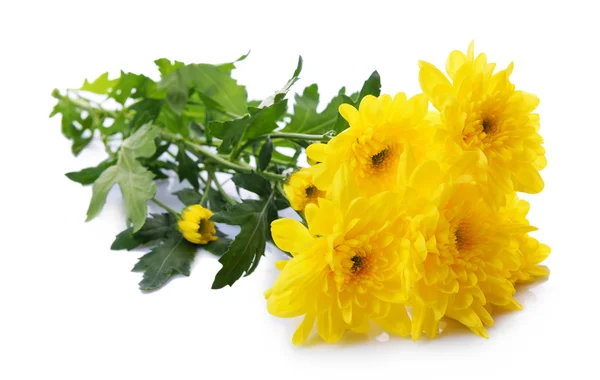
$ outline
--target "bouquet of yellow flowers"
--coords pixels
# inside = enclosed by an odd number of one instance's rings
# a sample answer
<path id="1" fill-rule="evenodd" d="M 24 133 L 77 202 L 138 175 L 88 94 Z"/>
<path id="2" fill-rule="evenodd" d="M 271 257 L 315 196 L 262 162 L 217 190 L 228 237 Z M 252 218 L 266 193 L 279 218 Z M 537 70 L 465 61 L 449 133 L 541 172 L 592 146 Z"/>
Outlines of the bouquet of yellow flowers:
<path id="1" fill-rule="evenodd" d="M 549 254 L 551 249 L 528 234 L 536 229 L 526 220 L 530 205 L 516 193 L 538 193 L 545 187 L 539 172 L 546 164 L 535 95 L 518 90 L 510 80 L 513 64 L 497 72 L 484 54 L 475 55 L 472 43 L 466 52 L 452 51 L 446 63 L 446 74 L 428 62 L 419 62 L 419 82 L 423 93 L 414 96 L 381 94 L 379 73 L 373 72 L 359 92 L 347 96 L 343 88 L 324 110 L 318 113 L 319 91 L 315 84 L 296 95 L 293 113 L 289 113 L 286 96 L 302 70 L 302 58 L 290 81 L 272 96 L 261 101 L 249 101 L 244 87 L 230 77 L 237 61 L 220 65 L 194 64 L 156 60 L 162 79 L 157 82 L 143 75 L 124 73 L 112 81 L 106 73 L 78 90 L 52 93 L 59 100 L 53 114 L 61 113 L 63 133 L 72 140 L 75 155 L 98 136 L 104 144 L 109 157 L 98 166 L 67 174 L 72 181 L 94 185 L 88 220 L 100 213 L 110 189 L 118 183 L 124 200 L 128 228 L 117 236 L 112 249 L 152 248 L 133 268 L 144 273 L 140 288 L 149 291 L 164 285 L 174 274 L 189 275 L 191 262 L 200 249 L 219 255 L 222 268 L 216 275 L 212 288 L 223 288 L 255 270 L 269 240 L 291 257 L 277 262 L 281 274 L 265 293 L 269 313 L 284 318 L 304 316 L 291 341 L 302 345 L 314 329 L 325 342 L 337 342 L 347 330 L 367 334 L 373 323 L 392 334 L 418 339 L 424 334 L 433 339 L 439 332 L 442 319 L 453 319 L 486 339 L 496 311 L 522 309 L 514 297 L 516 285 L 549 275 L 548 269 L 540 264 Z M 175 193 L 185 207 L 180 213 L 157 199 L 155 182 L 168 177 L 170 170 L 191 186 Z M 240 226 L 240 233 L 231 240 L 219 229 L 223 224 Z M 114 110 L 84 95 L 85 91 L 115 102 Z M 165 210 L 165 214 L 147 215 L 147 202 L 154 202 Z M 299 218 L 279 218 L 278 212 L 289 207 L 297 211 Z M 236 195 L 224 190 L 223 180 L 235 183 Z M 305 153 L 310 167 L 300 168 L 297 160 Z M 254 194 L 241 195 L 239 188 Z"/>

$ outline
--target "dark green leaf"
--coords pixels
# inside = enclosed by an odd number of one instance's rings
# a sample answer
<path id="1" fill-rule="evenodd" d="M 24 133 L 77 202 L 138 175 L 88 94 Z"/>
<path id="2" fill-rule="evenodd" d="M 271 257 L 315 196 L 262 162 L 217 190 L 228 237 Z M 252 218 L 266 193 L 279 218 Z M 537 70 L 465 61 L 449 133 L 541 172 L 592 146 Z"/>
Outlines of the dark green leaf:
<path id="1" fill-rule="evenodd" d="M 272 140 L 268 137 L 267 137 L 260 151 L 258 159 L 258 166 L 261 171 L 264 171 L 268 166 L 271 160 L 274 148 Z"/>
<path id="2" fill-rule="evenodd" d="M 224 236 L 221 236 L 216 240 L 200 247 L 217 256 L 222 256 L 226 252 L 232 241 L 232 240 Z"/>
<path id="3" fill-rule="evenodd" d="M 129 109 L 135 111 L 135 114 L 129 124 L 129 128 L 133 130 L 137 129 L 141 125 L 154 122 L 157 118 L 160 112 L 164 102 L 160 99 L 144 99 L 129 107 Z"/>
<path id="4" fill-rule="evenodd" d="M 117 235 L 117 236 L 111 247 L 112 250 L 120 250 L 125 249 L 130 250 L 144 244 L 165 239 L 169 237 L 179 235 L 176 218 L 172 215 L 168 213 L 162 214 L 153 214 L 148 218 L 146 220 L 143 227 L 137 232 L 133 234 L 133 228 L 129 228 Z"/>
<path id="5" fill-rule="evenodd" d="M 199 168 L 195 161 L 187 154 L 183 146 L 179 146 L 179 150 L 177 155 L 177 159 L 178 163 L 177 171 L 180 181 L 186 180 L 192 185 L 194 189 L 198 190 L 199 186 L 198 177 L 200 173 Z"/>
<path id="6" fill-rule="evenodd" d="M 198 191 L 191 189 L 184 189 L 178 191 L 174 193 L 173 194 L 177 196 L 180 201 L 186 206 L 192 206 L 190 205 L 200 204 L 202 197 L 202 196 Z"/>
<path id="7" fill-rule="evenodd" d="M 277 128 L 277 121 L 281 119 L 287 110 L 287 100 L 280 101 L 271 106 L 259 109 L 253 108 L 250 109 L 251 115 L 247 115 L 241 118 L 222 122 L 212 122 L 208 125 L 212 135 L 223 140 L 219 148 L 219 153 L 228 153 L 237 146 L 240 141 L 252 139 L 270 132 Z"/>
<path id="8" fill-rule="evenodd" d="M 260 197 L 264 197 L 268 196 L 271 192 L 271 187 L 270 182 L 259 175 L 255 173 L 241 173 L 233 176 L 232 179 L 236 186 L 243 188 L 260 196 Z"/>
<path id="9" fill-rule="evenodd" d="M 360 103 L 364 97 L 368 95 L 379 96 L 381 91 L 381 80 L 378 72 L 374 71 L 370 76 L 364 83 L 361 89 L 360 93 L 353 95 L 350 97 L 344 95 L 341 100 L 340 104 L 347 103 L 352 105 L 357 108 L 359 107 Z M 348 123 L 340 114 L 337 120 L 333 129 L 336 133 L 340 133 L 349 127 Z"/>
<path id="10" fill-rule="evenodd" d="M 225 210 L 228 204 L 228 203 L 223 197 L 219 191 L 212 188 L 209 188 L 204 191 L 209 191 L 207 205 L 210 210 L 214 212 L 217 212 Z"/>
<path id="11" fill-rule="evenodd" d="M 143 279 L 139 285 L 141 290 L 153 290 L 158 288 L 165 284 L 171 277 L 178 273 L 189 277 L 191 264 L 195 257 L 198 246 L 187 241 L 180 235 L 176 235 L 169 238 L 159 245 L 154 248 L 147 254 L 141 257 L 138 262 L 131 271 L 144 272 Z"/>
<path id="12" fill-rule="evenodd" d="M 272 198 L 265 200 L 245 200 L 239 204 L 231 206 L 225 211 L 215 214 L 212 218 L 214 222 L 241 226 L 240 232 L 219 261 L 223 266 L 216 276 L 212 286 L 213 289 L 218 289 L 228 285 L 233 285 L 245 272 L 247 276 L 253 272 L 265 250 L 266 242 L 269 235 L 269 229 L 270 221 L 277 218 L 277 212 L 272 203 Z"/>
<path id="13" fill-rule="evenodd" d="M 316 111 L 319 103 L 318 85 L 314 84 L 305 88 L 302 95 L 295 94 L 294 113 L 290 122 L 282 131 L 292 133 L 322 134 L 334 128 L 339 115 L 338 109 L 345 99 L 345 88 L 340 89 L 338 95 L 334 97 L 325 109 L 320 113 Z"/>
<path id="14" fill-rule="evenodd" d="M 88 185 L 93 183 L 106 169 L 115 164 L 115 161 L 109 160 L 101 163 L 97 166 L 83 169 L 77 172 L 70 172 L 65 174 L 71 181 L 77 182 L 83 185 Z"/>
<path id="15" fill-rule="evenodd" d="M 114 241 L 111 246 L 111 250 L 131 250 L 143 244 L 139 239 L 137 239 L 133 233 L 133 228 L 128 228 L 117 235 Z"/>

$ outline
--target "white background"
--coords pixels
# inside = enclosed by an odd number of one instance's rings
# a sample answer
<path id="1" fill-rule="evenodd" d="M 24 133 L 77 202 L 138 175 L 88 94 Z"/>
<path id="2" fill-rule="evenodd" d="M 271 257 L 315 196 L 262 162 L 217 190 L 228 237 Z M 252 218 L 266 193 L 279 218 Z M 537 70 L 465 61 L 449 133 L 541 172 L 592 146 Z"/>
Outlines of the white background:
<path id="1" fill-rule="evenodd" d="M 598 169 L 600 145 L 598 53 L 600 29 L 594 2 L 452 1 L 439 2 L 323 1 L 173 1 L 148 1 L 4 1 L 0 7 L 0 119 L 1 131 L 0 166 L 0 379 L 209 379 L 252 378 L 275 379 L 376 378 L 380 376 L 409 379 L 541 378 L 552 374 L 581 379 L 598 379 L 599 311 L 599 237 Z M 199 254 L 190 278 L 177 278 L 157 293 L 143 294 L 136 287 L 142 275 L 128 271 L 143 252 L 110 252 L 111 241 L 125 227 L 119 192 L 112 192 L 102 216 L 89 223 L 83 223 L 91 190 L 70 181 L 62 174 L 96 164 L 104 157 L 101 148 L 93 149 L 74 159 L 68 141 L 61 136 L 59 118 L 47 119 L 54 102 L 50 95 L 53 88 L 73 88 L 107 70 L 116 75 L 120 69 L 158 76 L 152 60 L 162 57 L 188 62 L 227 62 L 253 49 L 234 76 L 247 86 L 251 98 L 263 98 L 282 86 L 295 68 L 298 53 L 305 58 L 305 67 L 295 92 L 316 81 L 325 101 L 344 85 L 355 91 L 375 68 L 381 73 L 384 92 L 418 93 L 417 61 L 423 58 L 443 68 L 449 51 L 465 48 L 474 38 L 477 52 L 484 51 L 503 68 L 513 59 L 516 65 L 512 78 L 519 88 L 538 94 L 549 167 L 543 173 L 547 189 L 532 198 L 531 222 L 541 229 L 534 235 L 554 250 L 547 262 L 553 272 L 547 281 L 517 292 L 524 311 L 498 316 L 487 341 L 456 328 L 434 340 L 413 341 L 373 335 L 364 339 L 347 339 L 337 346 L 316 343 L 308 347 L 293 347 L 290 339 L 298 321 L 277 319 L 267 314 L 263 293 L 278 274 L 273 264 L 282 255 L 271 249 L 253 276 L 241 280 L 232 288 L 209 290 L 220 264 L 208 254 Z M 178 185 L 174 182 L 161 185 L 158 196 L 174 207 L 182 206 L 167 193 Z"/>

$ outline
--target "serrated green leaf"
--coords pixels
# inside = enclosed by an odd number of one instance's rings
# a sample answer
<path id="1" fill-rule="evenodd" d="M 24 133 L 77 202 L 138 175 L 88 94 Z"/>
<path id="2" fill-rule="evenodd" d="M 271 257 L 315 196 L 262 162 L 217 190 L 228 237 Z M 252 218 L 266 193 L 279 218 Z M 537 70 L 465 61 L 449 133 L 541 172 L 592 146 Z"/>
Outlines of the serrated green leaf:
<path id="1" fill-rule="evenodd" d="M 222 195 L 219 191 L 212 188 L 209 188 L 204 191 L 208 191 L 209 193 L 208 195 L 207 206 L 211 211 L 216 212 L 226 210 L 227 206 L 229 203 L 224 199 Z"/>
<path id="2" fill-rule="evenodd" d="M 338 118 L 338 108 L 344 102 L 345 96 L 345 88 L 340 89 L 338 93 L 321 113 L 317 112 L 317 108 L 319 103 L 318 85 L 314 84 L 305 88 L 302 95 L 296 94 L 295 96 L 294 113 L 290 121 L 282 131 L 290 133 L 322 134 L 333 129 Z"/>
<path id="3" fill-rule="evenodd" d="M 98 94 L 108 94 L 111 89 L 119 82 L 119 78 L 111 80 L 110 81 L 108 71 L 102 74 L 91 83 L 86 79 L 81 89 L 82 90 L 87 91 Z"/>
<path id="4" fill-rule="evenodd" d="M 223 72 L 228 75 L 231 75 L 231 72 L 236 68 L 235 64 L 244 60 L 249 56 L 250 52 L 249 50 L 246 54 L 241 56 L 236 60 L 232 62 L 225 63 L 217 65 L 218 68 Z"/>
<path id="5" fill-rule="evenodd" d="M 79 183 L 83 185 L 89 185 L 93 183 L 105 170 L 115 164 L 115 161 L 109 160 L 101 163 L 95 167 L 91 167 L 83 169 L 77 172 L 70 172 L 65 174 L 69 179 L 75 182 Z"/>
<path id="6" fill-rule="evenodd" d="M 186 65 L 182 62 L 176 61 L 172 62 L 168 59 L 164 58 L 161 58 L 154 61 L 154 62 L 158 68 L 162 78 L 166 76 L 175 70 L 184 66 Z"/>
<path id="7" fill-rule="evenodd" d="M 223 266 L 216 276 L 212 286 L 213 289 L 218 289 L 227 285 L 232 286 L 244 273 L 248 275 L 253 272 L 265 250 L 266 241 L 269 236 L 269 226 L 271 221 L 277 218 L 277 212 L 272 203 L 272 197 L 266 200 L 245 200 L 239 204 L 231 206 L 225 211 L 213 215 L 212 220 L 218 223 L 241 226 L 241 230 L 219 261 Z"/>
<path id="8" fill-rule="evenodd" d="M 129 109 L 135 111 L 135 115 L 134 116 L 129 123 L 129 130 L 135 130 L 140 126 L 148 123 L 152 123 L 156 120 L 159 115 L 164 103 L 164 101 L 160 99 L 143 99 L 130 106 Z"/>
<path id="9" fill-rule="evenodd" d="M 274 148 L 272 140 L 268 137 L 267 137 L 261 148 L 258 158 L 258 168 L 262 171 L 266 170 L 271 160 Z"/>
<path id="10" fill-rule="evenodd" d="M 159 88 L 165 88 L 167 92 L 166 100 L 175 112 L 181 113 L 187 103 L 189 95 L 189 89 L 191 88 L 216 102 L 226 111 L 240 115 L 246 114 L 246 108 L 247 94 L 244 86 L 240 86 L 231 76 L 221 70 L 216 66 L 208 64 L 191 64 L 179 68 L 173 71 L 164 78 L 159 84 Z"/>
<path id="11" fill-rule="evenodd" d="M 211 253 L 216 256 L 222 256 L 226 252 L 228 248 L 231 244 L 232 240 L 224 236 L 219 236 L 217 240 L 213 241 L 201 246 L 201 248 Z"/>
<path id="12" fill-rule="evenodd" d="M 165 239 L 171 236 L 179 234 L 176 218 L 172 214 L 166 213 L 161 214 L 152 214 L 146 220 L 143 227 L 138 232 L 134 233 L 133 228 L 129 228 L 118 234 L 111 247 L 112 250 L 120 250 L 125 249 L 130 250 L 144 244 Z"/>
<path id="13" fill-rule="evenodd" d="M 202 197 L 202 195 L 197 191 L 193 189 L 183 189 L 173 193 L 185 206 L 189 206 L 197 204 L 200 204 Z"/>
<path id="14" fill-rule="evenodd" d="M 155 247 L 147 254 L 141 257 L 132 270 L 138 272 L 144 271 L 143 279 L 139 284 L 141 290 L 153 290 L 158 288 L 165 284 L 170 278 L 178 273 L 189 277 L 191 265 L 195 257 L 198 246 L 185 240 L 182 235 L 170 237 L 161 244 Z"/>
<path id="15" fill-rule="evenodd" d="M 134 232 L 139 230 L 145 222 L 147 211 L 147 201 L 155 195 L 156 187 L 153 181 L 154 175 L 137 161 L 137 157 L 148 157 L 153 155 L 156 149 L 154 140 L 159 131 L 150 125 L 145 125 L 124 141 L 118 155 L 117 163 L 104 171 L 94 183 L 92 197 L 87 214 L 87 220 L 91 220 L 100 213 L 104 206 L 109 191 L 115 184 L 119 185 L 124 200 L 127 224 L 132 223 Z"/>
<path id="16" fill-rule="evenodd" d="M 260 196 L 260 197 L 264 197 L 268 196 L 271 192 L 271 187 L 270 182 L 259 175 L 255 173 L 240 173 L 233 176 L 232 180 L 238 187 L 243 188 Z"/>
<path id="17" fill-rule="evenodd" d="M 192 185 L 194 189 L 198 190 L 199 188 L 198 175 L 199 177 L 200 172 L 199 168 L 195 161 L 187 154 L 183 146 L 179 146 L 177 157 L 178 166 L 177 167 L 177 173 L 181 183 L 184 180 L 186 180 Z"/>
<path id="18" fill-rule="evenodd" d="M 283 88 L 271 96 L 268 97 L 262 101 L 258 108 L 268 107 L 275 103 L 276 103 L 283 99 L 292 86 L 298 81 L 300 74 L 302 70 L 303 60 L 301 56 L 299 56 L 298 63 L 293 75 Z"/>
<path id="19" fill-rule="evenodd" d="M 218 149 L 219 153 L 228 153 L 236 147 L 240 141 L 246 140 L 250 140 L 270 132 L 277 128 L 277 121 L 281 119 L 287 110 L 287 100 L 285 99 L 267 107 L 258 109 L 254 108 L 250 109 L 251 114 L 241 118 L 225 121 L 217 121 L 209 123 L 209 128 L 212 135 L 223 140 Z"/>

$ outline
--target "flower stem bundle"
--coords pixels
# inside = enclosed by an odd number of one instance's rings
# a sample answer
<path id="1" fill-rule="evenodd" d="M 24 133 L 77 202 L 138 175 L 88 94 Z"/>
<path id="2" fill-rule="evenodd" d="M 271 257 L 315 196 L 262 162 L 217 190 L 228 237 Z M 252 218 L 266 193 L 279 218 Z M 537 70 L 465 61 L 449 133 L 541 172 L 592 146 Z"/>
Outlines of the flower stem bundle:
<path id="1" fill-rule="evenodd" d="M 466 52 L 452 51 L 446 63 L 446 74 L 428 62 L 419 62 L 418 78 L 423 93 L 412 96 L 380 94 L 381 81 L 375 71 L 358 92 L 347 95 L 344 87 L 321 112 L 317 84 L 310 85 L 297 95 L 291 111 L 286 96 L 301 74 L 303 59 L 283 88 L 264 100 L 248 100 L 246 89 L 230 76 L 240 60 L 219 65 L 190 64 L 162 59 L 155 61 L 161 76 L 158 82 L 144 75 L 123 72 L 114 80 L 106 73 L 76 90 L 52 93 L 58 102 L 51 115 L 60 114 L 63 134 L 71 140 L 75 156 L 97 138 L 104 146 L 108 158 L 93 167 L 66 174 L 73 181 L 94 187 L 87 220 L 101 213 L 109 191 L 117 184 L 123 197 L 127 229 L 117 236 L 111 249 L 150 249 L 133 268 L 143 273 L 140 289 L 154 291 L 176 274 L 189 275 L 192 261 L 203 250 L 219 256 L 222 267 L 213 281 L 213 289 L 229 286 L 255 270 L 270 240 L 291 258 L 276 263 L 281 273 L 266 294 L 268 312 L 281 318 L 304 317 L 292 340 L 301 345 L 314 330 L 326 342 L 337 342 L 346 332 L 367 333 L 374 324 L 397 336 L 437 337 L 443 319 L 453 319 L 483 338 L 497 311 L 522 309 L 515 297 L 515 286 L 549 275 L 548 269 L 540 264 L 551 251 L 529 234 L 537 229 L 526 220 L 530 205 L 516 194 L 538 193 L 545 187 L 539 172 L 546 164 L 535 95 L 517 90 L 509 78 L 514 66 L 497 71 L 484 54 L 475 55 L 472 43 Z M 175 193 L 183 205 L 181 212 L 166 206 L 156 192 L 156 182 L 175 175 L 189 186 Z M 219 230 L 222 224 L 240 226 L 240 232 L 232 240 Z M 298 218 L 279 218 L 279 212 L 290 207 L 297 212 Z M 147 215 L 149 201 L 163 208 L 165 213 Z M 230 194 L 223 186 L 223 179 L 231 180 L 238 191 Z M 300 167 L 299 158 L 306 156 L 310 167 Z M 242 197 L 241 188 L 253 195 Z"/>

